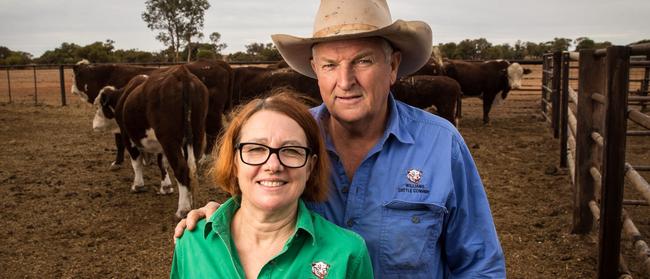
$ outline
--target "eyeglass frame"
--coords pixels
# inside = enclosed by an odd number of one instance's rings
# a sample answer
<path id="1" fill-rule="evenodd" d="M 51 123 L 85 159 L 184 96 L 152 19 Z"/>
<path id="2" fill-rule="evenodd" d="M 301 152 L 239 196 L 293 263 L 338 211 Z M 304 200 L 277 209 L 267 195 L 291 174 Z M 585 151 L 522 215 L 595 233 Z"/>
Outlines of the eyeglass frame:
<path id="1" fill-rule="evenodd" d="M 284 146 L 277 148 L 273 148 L 263 144 L 254 142 L 241 142 L 235 145 L 235 149 L 239 150 L 240 160 L 245 164 L 252 166 L 259 166 L 265 164 L 270 159 L 271 155 L 276 154 L 276 156 L 281 165 L 287 168 L 295 168 L 295 169 L 304 167 L 307 163 L 312 152 L 311 148 L 303 146 L 294 145 Z M 243 152 L 242 147 L 248 144 L 256 145 L 267 148 L 270 151 L 267 157 L 263 162 L 256 164 L 252 164 L 245 161 L 243 157 Z M 283 163 L 279 151 L 286 148 L 297 148 L 302 149 L 306 151 L 305 155 L 305 159 L 301 166 L 287 166 L 284 162 Z"/>

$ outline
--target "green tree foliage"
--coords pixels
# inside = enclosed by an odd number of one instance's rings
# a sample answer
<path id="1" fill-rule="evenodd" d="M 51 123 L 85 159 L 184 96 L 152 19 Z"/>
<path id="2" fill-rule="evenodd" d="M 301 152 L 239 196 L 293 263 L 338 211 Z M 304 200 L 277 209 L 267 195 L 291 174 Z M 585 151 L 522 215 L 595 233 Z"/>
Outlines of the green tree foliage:
<path id="1" fill-rule="evenodd" d="M 209 38 L 213 45 L 213 49 L 212 49 L 215 53 L 220 54 L 223 49 L 227 48 L 227 44 L 222 42 L 220 42 L 221 36 L 222 35 L 218 32 L 214 32 L 210 34 Z"/>
<path id="2" fill-rule="evenodd" d="M 37 59 L 37 62 L 41 64 L 71 64 L 83 59 L 77 54 L 81 46 L 73 43 L 67 43 L 63 42 L 59 48 L 58 47 L 53 50 L 49 50 L 47 51 Z"/>
<path id="3" fill-rule="evenodd" d="M 265 43 L 252 43 L 245 46 L 246 48 L 246 52 L 242 52 L 240 51 L 229 55 L 228 58 L 229 61 L 243 61 L 247 62 L 254 61 L 280 61 L 282 58 L 279 52 L 275 46 L 271 43 L 263 44 Z"/>
<path id="4" fill-rule="evenodd" d="M 587 37 L 580 37 L 576 39 L 575 38 L 576 46 L 575 51 L 579 51 L 585 49 L 597 49 L 604 48 L 608 47 L 612 45 L 611 42 L 607 41 L 603 42 L 596 42 L 593 40 Z"/>
<path id="5" fill-rule="evenodd" d="M 23 65 L 32 63 L 32 55 L 26 52 L 18 51 L 13 51 L 6 47 L 0 45 L 0 65 Z"/>
<path id="6" fill-rule="evenodd" d="M 183 43 L 187 48 L 191 48 L 191 42 L 193 37 L 203 38 L 201 31 L 204 24 L 204 13 L 210 6 L 207 0 L 147 0 L 145 3 L 146 7 L 142 15 L 142 19 L 147 23 L 148 29 L 161 31 L 155 37 L 166 46 L 170 47 L 174 54 L 174 61 L 179 61 L 178 51 Z"/>

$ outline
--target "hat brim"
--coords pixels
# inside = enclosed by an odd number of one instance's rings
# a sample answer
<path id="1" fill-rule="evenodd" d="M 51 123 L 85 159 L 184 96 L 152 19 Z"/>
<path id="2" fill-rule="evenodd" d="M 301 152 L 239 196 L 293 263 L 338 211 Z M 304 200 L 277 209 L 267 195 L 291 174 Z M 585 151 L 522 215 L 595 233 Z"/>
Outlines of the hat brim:
<path id="1" fill-rule="evenodd" d="M 359 38 L 376 37 L 381 37 L 389 41 L 393 47 L 400 51 L 402 58 L 397 75 L 400 77 L 413 73 L 422 67 L 430 59 L 432 48 L 432 33 L 430 28 L 426 23 L 419 21 L 409 21 L 397 20 L 392 24 L 387 26 L 373 31 L 324 37 L 308 38 L 297 37 L 285 34 L 275 34 L 271 36 L 274 43 L 278 50 L 289 66 L 298 72 L 309 77 L 316 78 L 310 62 L 312 58 L 312 46 L 317 43 Z"/>

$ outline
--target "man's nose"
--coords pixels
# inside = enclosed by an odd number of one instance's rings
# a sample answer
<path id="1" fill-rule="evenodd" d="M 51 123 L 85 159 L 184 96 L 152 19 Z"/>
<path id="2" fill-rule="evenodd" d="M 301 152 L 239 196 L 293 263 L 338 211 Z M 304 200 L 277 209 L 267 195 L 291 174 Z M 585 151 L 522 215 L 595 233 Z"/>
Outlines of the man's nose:
<path id="1" fill-rule="evenodd" d="M 342 89 L 343 90 L 349 90 L 354 86 L 356 82 L 356 78 L 354 68 L 351 66 L 347 66 L 343 67 L 339 67 L 339 74 L 337 83 L 338 87 Z"/>

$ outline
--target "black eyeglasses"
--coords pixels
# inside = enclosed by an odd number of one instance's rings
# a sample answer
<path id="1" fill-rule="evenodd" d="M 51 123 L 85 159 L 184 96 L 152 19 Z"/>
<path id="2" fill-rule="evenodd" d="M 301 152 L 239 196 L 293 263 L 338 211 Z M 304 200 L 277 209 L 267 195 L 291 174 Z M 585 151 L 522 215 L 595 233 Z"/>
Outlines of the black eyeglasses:
<path id="1" fill-rule="evenodd" d="M 256 166 L 266 163 L 272 154 L 276 154 L 281 164 L 288 168 L 298 168 L 303 167 L 306 163 L 308 158 L 311 153 L 311 148 L 300 146 L 285 146 L 278 148 L 272 148 L 263 144 L 255 143 L 249 143 L 245 142 L 237 144 L 236 148 L 239 150 L 240 159 L 246 164 Z"/>

